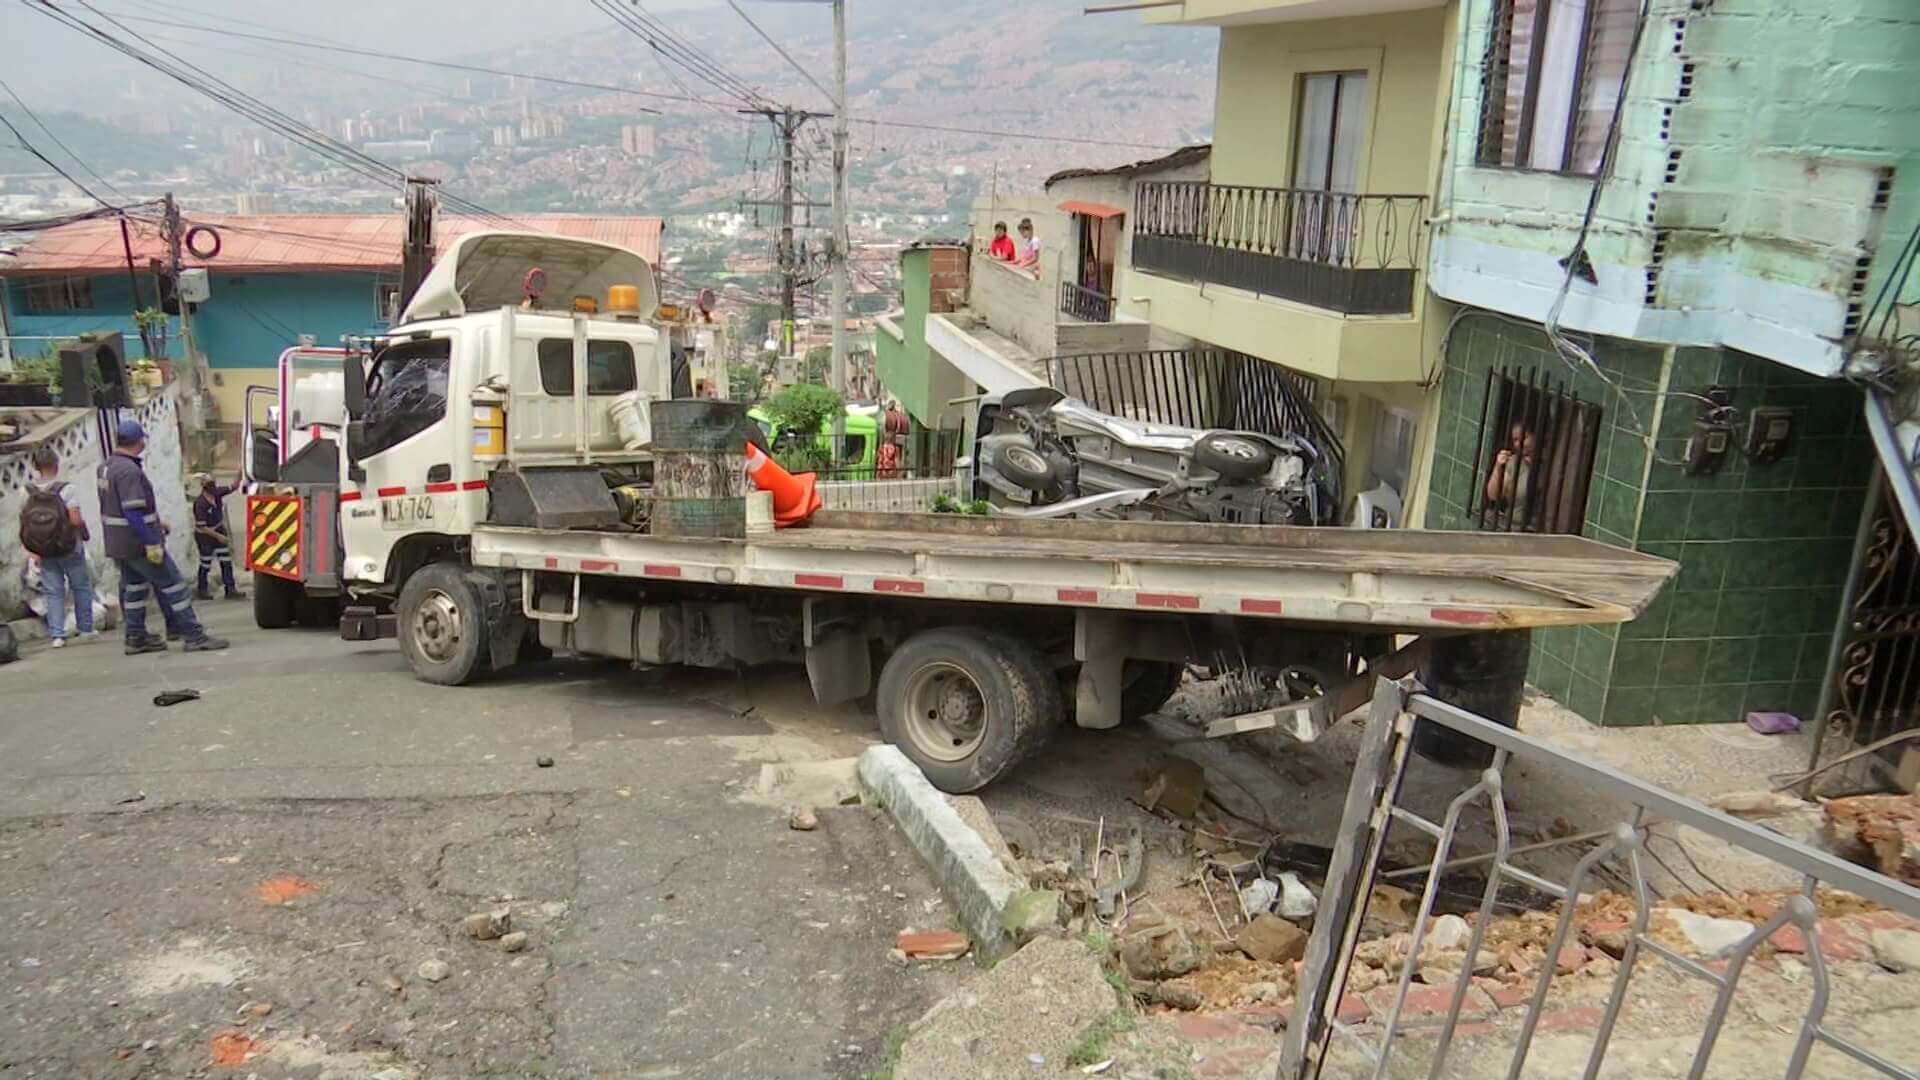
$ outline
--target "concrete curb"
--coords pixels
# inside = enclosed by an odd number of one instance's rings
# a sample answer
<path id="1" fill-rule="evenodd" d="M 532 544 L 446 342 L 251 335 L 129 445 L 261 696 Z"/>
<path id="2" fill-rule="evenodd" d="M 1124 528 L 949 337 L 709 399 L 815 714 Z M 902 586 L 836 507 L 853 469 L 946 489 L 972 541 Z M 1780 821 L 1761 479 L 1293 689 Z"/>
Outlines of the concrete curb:
<path id="1" fill-rule="evenodd" d="M 875 802 L 887 809 L 933 874 L 981 956 L 996 960 L 1022 943 L 1002 924 L 1006 911 L 1026 890 L 991 850 L 980 834 L 967 824 L 947 800 L 897 747 L 879 744 L 862 752 L 857 765 L 858 777 Z"/>

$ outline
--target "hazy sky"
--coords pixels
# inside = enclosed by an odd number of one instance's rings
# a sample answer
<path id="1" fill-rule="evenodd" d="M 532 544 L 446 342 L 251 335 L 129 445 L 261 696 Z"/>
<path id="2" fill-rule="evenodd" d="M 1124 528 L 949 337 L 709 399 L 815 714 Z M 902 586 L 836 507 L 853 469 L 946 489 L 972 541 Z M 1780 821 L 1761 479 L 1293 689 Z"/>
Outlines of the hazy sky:
<path id="1" fill-rule="evenodd" d="M 262 26 L 293 29 L 345 43 L 436 58 L 536 41 L 609 26 L 607 17 L 586 0 L 329 0 L 295 3 L 282 0 L 186 0 L 185 4 L 150 0 L 89 0 L 100 12 L 230 26 L 234 29 L 272 32 Z M 31 10 L 17 0 L 0 0 L 0 76 L 37 107 L 62 108 L 61 98 L 79 86 L 105 78 L 116 85 L 141 68 L 100 43 Z M 646 4 L 648 11 L 695 19 L 727 12 L 723 0 L 660 0 Z M 128 20 L 128 25 L 146 35 L 175 33 L 155 24 Z M 54 0 L 74 14 L 99 21 L 75 0 Z"/>

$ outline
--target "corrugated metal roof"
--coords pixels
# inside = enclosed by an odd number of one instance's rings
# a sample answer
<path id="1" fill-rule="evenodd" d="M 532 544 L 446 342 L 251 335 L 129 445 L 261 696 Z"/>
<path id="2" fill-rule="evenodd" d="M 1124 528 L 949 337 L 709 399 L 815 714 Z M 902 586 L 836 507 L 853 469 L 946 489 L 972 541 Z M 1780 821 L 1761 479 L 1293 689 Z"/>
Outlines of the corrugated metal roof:
<path id="1" fill-rule="evenodd" d="M 210 227 L 219 235 L 219 250 L 211 259 L 185 254 L 186 265 L 227 272 L 249 271 L 398 270 L 405 223 L 401 215 L 297 214 L 247 215 L 190 214 L 189 225 Z M 36 234 L 0 272 L 8 275 L 105 273 L 125 270 L 126 260 L 118 219 L 109 218 L 67 225 Z M 610 243 L 629 248 L 658 266 L 663 223 L 661 218 L 547 214 L 518 216 L 514 220 L 533 231 Z M 158 226 L 143 221 L 131 221 L 134 264 L 141 269 L 167 253 Z M 461 218 L 445 218 L 436 225 L 436 242 L 443 251 L 458 236 L 481 229 L 514 227 Z M 213 245 L 201 236 L 197 246 L 207 252 Z"/>
<path id="2" fill-rule="evenodd" d="M 1212 148 L 1210 143 L 1187 146 L 1160 157 L 1148 159 L 1110 168 L 1080 168 L 1064 170 L 1048 177 L 1042 187 L 1049 188 L 1057 182 L 1070 179 L 1105 176 L 1119 176 L 1126 177 L 1157 172 L 1196 163 L 1209 157 Z"/>

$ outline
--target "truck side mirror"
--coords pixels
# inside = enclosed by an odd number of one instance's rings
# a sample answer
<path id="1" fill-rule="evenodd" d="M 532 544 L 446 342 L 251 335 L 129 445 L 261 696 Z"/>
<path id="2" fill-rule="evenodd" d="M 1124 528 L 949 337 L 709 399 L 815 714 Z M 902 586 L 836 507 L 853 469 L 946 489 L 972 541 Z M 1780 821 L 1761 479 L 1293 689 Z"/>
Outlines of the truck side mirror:
<path id="1" fill-rule="evenodd" d="M 348 478 L 355 483 L 365 480 L 366 474 L 360 463 L 365 449 L 365 438 L 364 421 L 354 418 L 347 423 L 344 433 L 344 447 L 346 456 Z M 349 384 L 353 381 L 349 375 Z"/>
<path id="2" fill-rule="evenodd" d="M 366 372 L 363 359 L 356 355 L 350 355 L 344 364 L 344 382 L 343 395 L 346 414 L 349 418 L 357 419 L 362 416 L 366 402 Z"/>

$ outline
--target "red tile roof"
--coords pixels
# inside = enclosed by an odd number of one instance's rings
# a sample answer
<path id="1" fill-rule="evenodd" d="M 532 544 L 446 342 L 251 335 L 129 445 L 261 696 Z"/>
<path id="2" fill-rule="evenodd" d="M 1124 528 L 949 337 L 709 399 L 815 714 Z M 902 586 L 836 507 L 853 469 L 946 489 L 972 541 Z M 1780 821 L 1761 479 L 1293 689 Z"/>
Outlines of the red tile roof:
<path id="1" fill-rule="evenodd" d="M 274 272 L 336 270 L 398 270 L 405 220 L 397 215 L 308 214 L 231 215 L 188 214 L 189 226 L 208 226 L 219 235 L 219 253 L 207 260 L 186 253 L 185 264 L 220 271 Z M 39 233 L 10 261 L 0 261 L 0 274 L 89 274 L 125 270 L 125 257 L 118 219 L 105 218 L 77 223 Z M 631 249 L 658 265 L 663 222 L 660 218 L 548 214 L 519 216 L 513 219 L 531 230 L 616 244 Z M 144 270 L 150 259 L 163 258 L 167 250 L 156 224 L 132 221 L 134 265 Z M 436 242 L 443 252 L 457 236 L 483 228 L 513 228 L 462 218 L 442 218 L 436 230 Z M 211 250 L 211 241 L 197 239 L 201 251 Z"/>

